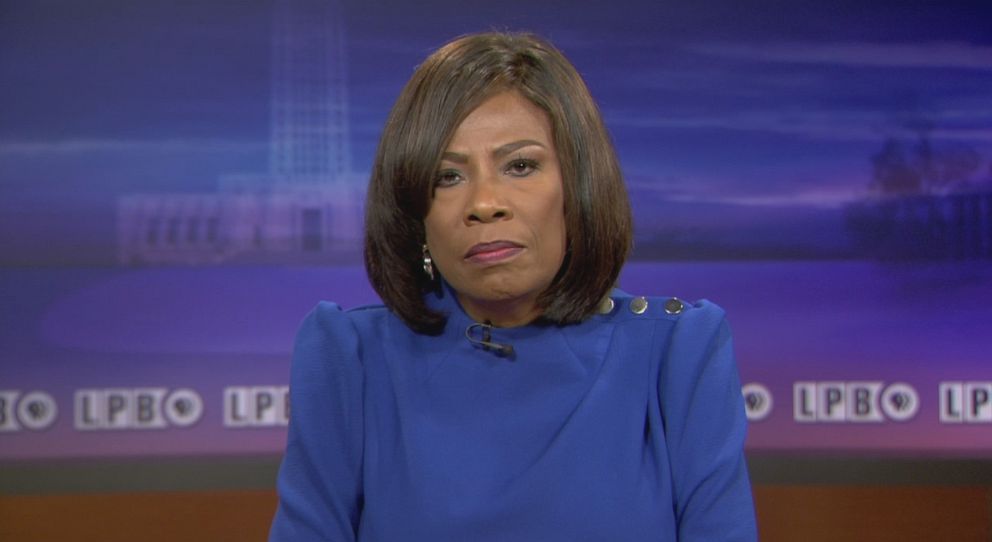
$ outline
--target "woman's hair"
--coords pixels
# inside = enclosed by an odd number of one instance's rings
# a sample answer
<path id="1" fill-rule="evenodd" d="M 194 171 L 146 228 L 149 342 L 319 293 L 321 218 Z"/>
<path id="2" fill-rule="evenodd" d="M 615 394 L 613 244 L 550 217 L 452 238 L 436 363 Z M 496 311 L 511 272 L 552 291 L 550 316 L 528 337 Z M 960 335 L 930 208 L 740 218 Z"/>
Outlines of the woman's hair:
<path id="1" fill-rule="evenodd" d="M 566 252 L 562 266 L 547 289 L 537 298 L 545 319 L 560 324 L 577 323 L 593 313 L 614 284 L 630 248 L 632 232 L 630 207 L 613 144 L 589 91 L 571 63 L 551 44 L 530 34 L 486 33 L 458 37 L 433 53 L 415 71 L 391 111 L 383 131 L 372 170 L 366 207 L 364 259 L 371 283 L 386 305 L 418 333 L 436 334 L 442 332 L 447 316 L 428 308 L 422 295 L 438 286 L 424 273 L 422 247 L 425 241 L 424 220 L 431 206 L 433 184 L 442 156 L 456 129 L 468 114 L 488 98 L 503 91 L 516 91 L 548 113 L 563 181 Z"/>

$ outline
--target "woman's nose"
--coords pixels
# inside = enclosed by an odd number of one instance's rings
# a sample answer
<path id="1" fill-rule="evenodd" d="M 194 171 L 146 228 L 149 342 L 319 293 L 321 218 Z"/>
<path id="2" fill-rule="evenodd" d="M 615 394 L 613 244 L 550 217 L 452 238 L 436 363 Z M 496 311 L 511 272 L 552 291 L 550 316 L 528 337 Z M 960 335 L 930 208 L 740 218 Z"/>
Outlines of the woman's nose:
<path id="1" fill-rule="evenodd" d="M 471 184 L 470 199 L 466 209 L 465 220 L 467 224 L 480 223 L 489 223 L 512 218 L 512 210 L 505 196 L 503 187 L 497 174 L 478 176 Z"/>

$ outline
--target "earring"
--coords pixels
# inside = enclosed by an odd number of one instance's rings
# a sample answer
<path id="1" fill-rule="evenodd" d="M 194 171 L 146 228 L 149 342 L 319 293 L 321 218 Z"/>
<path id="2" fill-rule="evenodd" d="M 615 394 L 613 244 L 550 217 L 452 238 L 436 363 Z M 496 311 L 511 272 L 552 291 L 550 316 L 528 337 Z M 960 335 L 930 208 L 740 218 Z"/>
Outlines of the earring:
<path id="1" fill-rule="evenodd" d="M 429 281 L 433 282 L 435 277 L 434 276 L 434 268 L 432 259 L 426 244 L 424 244 L 422 248 L 422 268 L 424 272 L 428 277 Z"/>

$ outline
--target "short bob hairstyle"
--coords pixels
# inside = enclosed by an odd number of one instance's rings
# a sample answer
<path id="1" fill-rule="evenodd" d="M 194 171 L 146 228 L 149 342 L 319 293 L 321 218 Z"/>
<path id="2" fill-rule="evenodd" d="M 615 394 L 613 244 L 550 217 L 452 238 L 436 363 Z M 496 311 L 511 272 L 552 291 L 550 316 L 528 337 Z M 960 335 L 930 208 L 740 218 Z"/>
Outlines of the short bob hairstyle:
<path id="1" fill-rule="evenodd" d="M 538 298 L 543 320 L 561 325 L 579 322 L 594 313 L 603 297 L 612 289 L 630 249 L 632 233 L 630 207 L 615 151 L 598 109 L 582 79 L 570 62 L 551 44 L 533 35 L 494 32 L 462 36 L 441 47 L 418 66 L 388 116 L 372 169 L 366 206 L 364 260 L 371 283 L 386 305 L 417 333 L 438 334 L 445 328 L 446 316 L 428 308 L 423 294 L 438 289 L 438 278 L 432 281 L 423 270 L 424 221 L 432 202 L 432 189 L 442 155 L 462 120 L 486 99 L 502 91 L 516 91 L 549 114 L 563 182 L 566 252 L 563 264 L 547 289 Z"/>

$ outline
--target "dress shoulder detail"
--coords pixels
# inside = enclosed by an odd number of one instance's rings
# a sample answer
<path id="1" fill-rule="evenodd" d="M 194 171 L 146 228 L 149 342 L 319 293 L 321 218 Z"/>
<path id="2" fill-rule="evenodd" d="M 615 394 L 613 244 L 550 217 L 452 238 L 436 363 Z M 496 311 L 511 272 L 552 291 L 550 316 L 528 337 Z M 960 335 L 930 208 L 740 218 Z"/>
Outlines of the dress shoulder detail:
<path id="1" fill-rule="evenodd" d="M 710 320 L 714 319 L 719 320 L 723 318 L 725 312 L 719 306 L 705 299 L 690 302 L 678 297 L 670 296 L 647 296 L 631 295 L 619 290 L 615 290 L 602 300 L 597 311 L 599 315 L 612 318 L 631 319 L 656 319 L 677 320 L 690 315 L 692 319 Z"/>

